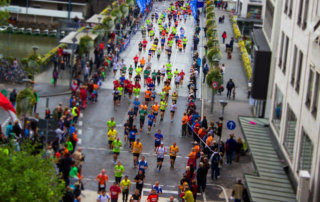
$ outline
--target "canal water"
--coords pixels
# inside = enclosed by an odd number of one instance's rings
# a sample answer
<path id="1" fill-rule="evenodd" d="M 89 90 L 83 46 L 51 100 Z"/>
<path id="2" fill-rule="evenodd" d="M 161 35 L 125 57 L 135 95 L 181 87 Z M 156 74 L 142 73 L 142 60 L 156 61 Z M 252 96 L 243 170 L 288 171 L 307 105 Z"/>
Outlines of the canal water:
<path id="1" fill-rule="evenodd" d="M 54 37 L 42 36 L 37 36 L 20 34 L 16 34 L 0 33 L 0 54 L 5 57 L 10 56 L 15 57 L 19 59 L 26 57 L 32 53 L 33 53 L 33 48 L 32 50 L 33 45 L 38 47 L 37 53 L 43 55 L 47 53 L 56 46 L 56 38 Z"/>

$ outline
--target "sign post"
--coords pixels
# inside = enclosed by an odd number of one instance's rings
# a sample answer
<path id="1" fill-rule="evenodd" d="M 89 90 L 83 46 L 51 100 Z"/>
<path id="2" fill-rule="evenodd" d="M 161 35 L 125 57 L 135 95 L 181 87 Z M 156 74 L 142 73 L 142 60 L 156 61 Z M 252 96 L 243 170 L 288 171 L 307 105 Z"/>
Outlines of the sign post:
<path id="1" fill-rule="evenodd" d="M 230 130 L 234 130 L 236 127 L 236 123 L 234 121 L 230 120 L 227 122 L 227 128 Z"/>
<path id="2" fill-rule="evenodd" d="M 211 113 L 213 113 L 213 112 L 214 99 L 215 91 L 218 87 L 218 83 L 215 81 L 213 81 L 212 84 L 212 94 L 211 107 L 211 111 L 210 109 Z"/>

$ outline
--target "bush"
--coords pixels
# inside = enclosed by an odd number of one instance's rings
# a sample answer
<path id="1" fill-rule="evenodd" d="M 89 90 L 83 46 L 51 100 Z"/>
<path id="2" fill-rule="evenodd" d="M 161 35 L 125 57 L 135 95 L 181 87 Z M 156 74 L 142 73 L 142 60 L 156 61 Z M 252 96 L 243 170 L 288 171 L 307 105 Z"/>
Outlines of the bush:
<path id="1" fill-rule="evenodd" d="M 206 77 L 207 84 L 209 88 L 212 88 L 212 82 L 215 81 L 219 84 L 217 85 L 220 86 L 223 84 L 223 78 L 221 73 L 219 69 L 215 67 L 211 69 L 208 73 Z"/>
<path id="2" fill-rule="evenodd" d="M 93 47 L 93 40 L 90 36 L 86 35 L 80 38 L 79 46 L 79 50 L 81 55 L 88 53 Z"/>
<path id="3" fill-rule="evenodd" d="M 221 60 L 222 56 L 219 46 L 215 46 L 211 48 L 208 52 L 208 60 L 211 65 L 213 65 L 215 61 L 217 61 Z"/>

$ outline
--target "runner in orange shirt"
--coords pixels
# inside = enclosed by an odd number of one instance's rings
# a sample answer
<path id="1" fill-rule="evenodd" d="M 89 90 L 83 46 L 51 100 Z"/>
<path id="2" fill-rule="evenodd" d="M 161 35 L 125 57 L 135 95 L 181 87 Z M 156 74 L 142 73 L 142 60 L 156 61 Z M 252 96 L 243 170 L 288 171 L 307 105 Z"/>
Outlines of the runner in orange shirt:
<path id="1" fill-rule="evenodd" d="M 188 120 L 188 117 L 186 113 L 184 113 L 184 115 L 182 119 L 182 136 L 186 136 L 187 134 L 187 129 L 188 125 L 187 127 Z"/>
<path id="2" fill-rule="evenodd" d="M 148 88 L 145 92 L 145 102 L 148 107 L 148 104 L 151 98 L 152 93 L 150 89 Z"/>
<path id="3" fill-rule="evenodd" d="M 164 86 L 163 91 L 165 91 L 166 95 L 165 100 L 166 98 L 166 102 L 168 102 L 169 92 L 171 89 L 170 85 L 168 84 Z"/>
<path id="4" fill-rule="evenodd" d="M 96 178 L 96 179 L 98 182 L 98 192 L 100 193 L 101 191 L 105 191 L 106 189 L 106 184 L 108 181 L 108 176 L 105 172 L 105 169 L 102 169 L 101 171 Z"/>
<path id="5" fill-rule="evenodd" d="M 143 56 L 140 60 L 140 64 L 142 68 L 145 66 L 146 61 Z"/>
<path id="6" fill-rule="evenodd" d="M 152 108 L 153 114 L 155 117 L 154 122 L 154 126 L 157 120 L 157 118 L 158 112 L 160 107 L 156 101 L 153 106 L 152 104 Z"/>

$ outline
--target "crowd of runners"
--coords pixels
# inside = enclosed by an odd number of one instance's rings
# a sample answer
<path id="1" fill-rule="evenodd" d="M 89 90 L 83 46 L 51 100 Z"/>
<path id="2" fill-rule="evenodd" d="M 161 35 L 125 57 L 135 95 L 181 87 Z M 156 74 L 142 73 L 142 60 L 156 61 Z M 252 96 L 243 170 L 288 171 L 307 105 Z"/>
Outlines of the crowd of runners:
<path id="1" fill-rule="evenodd" d="M 103 43 L 95 52 L 95 56 L 107 59 L 92 75 L 92 66 L 90 62 L 84 64 L 84 83 L 80 84 L 79 79 L 73 81 L 71 86 L 72 94 L 69 105 L 64 107 L 60 104 L 52 113 L 48 110 L 48 115 L 58 122 L 57 137 L 46 149 L 47 156 L 56 156 L 57 167 L 67 185 L 67 191 L 63 201 L 69 201 L 73 196 L 77 201 L 81 201 L 81 192 L 83 188 L 81 168 L 85 158 L 80 147 L 76 148 L 78 138 L 76 124 L 80 115 L 80 111 L 85 109 L 88 100 L 94 103 L 98 101 L 98 90 L 106 76 L 104 71 L 111 66 L 113 71 L 113 89 L 112 93 L 115 111 L 121 106 L 121 100 L 128 99 L 133 106 L 127 113 L 127 119 L 121 131 L 117 131 L 114 116 L 106 122 L 106 137 L 114 166 L 113 170 L 102 169 L 96 178 L 99 196 L 96 201 L 117 201 L 120 193 L 123 201 L 140 201 L 146 177 L 146 170 L 150 166 L 154 166 L 160 174 L 164 161 L 168 161 L 173 169 L 177 155 L 180 151 L 178 147 L 179 143 L 173 142 L 169 145 L 163 145 L 166 135 L 162 133 L 160 124 L 165 118 L 165 113 L 170 113 L 170 121 L 181 121 L 174 118 L 177 107 L 186 104 L 185 100 L 178 100 L 179 90 L 186 86 L 188 90 L 187 103 L 188 107 L 181 120 L 182 128 L 181 136 L 193 136 L 193 142 L 179 186 L 179 197 L 170 196 L 170 201 L 180 200 L 188 202 L 196 201 L 197 193 L 205 191 L 208 172 L 211 168 L 211 180 L 219 179 L 220 169 L 223 165 L 223 156 L 227 156 L 227 164 L 231 164 L 234 156 L 236 161 L 239 161 L 240 153 L 246 150 L 246 145 L 239 137 L 236 141 L 233 133 L 225 143 L 220 138 L 223 118 L 216 123 L 207 121 L 206 117 L 200 117 L 196 105 L 197 85 L 201 66 L 205 67 L 206 63 L 201 60 L 199 55 L 196 51 L 199 42 L 201 30 L 198 19 L 192 36 L 188 36 L 184 27 L 187 21 L 193 20 L 189 3 L 183 0 L 171 3 L 169 7 L 162 11 L 152 12 L 140 28 L 143 40 L 138 43 L 137 52 L 130 62 L 125 63 L 118 53 L 113 54 L 110 48 L 105 55 Z M 149 165 L 146 158 L 142 153 L 143 147 L 140 132 L 154 137 L 154 150 L 157 160 L 156 165 Z M 190 48 L 194 49 L 192 62 L 186 72 L 172 61 L 171 55 L 175 51 L 180 54 L 185 54 L 185 49 Z M 136 176 L 125 175 L 125 167 L 118 159 L 119 154 L 126 146 L 132 154 L 132 164 L 136 171 Z M 150 202 L 157 202 L 162 193 L 161 182 L 155 181 L 146 201 Z M 28 121 L 24 131 L 30 131 L 25 138 L 29 138 L 34 141 L 43 142 L 37 132 L 33 133 L 33 121 Z M 11 134 L 19 137 L 22 133 L 15 122 L 14 126 L 10 123 L 5 134 L 7 139 Z M 114 183 L 107 188 L 108 174 L 114 173 Z M 153 60 L 164 62 L 160 67 L 151 64 Z M 185 78 L 186 74 L 190 74 L 190 78 Z M 187 41 L 192 38 L 193 44 Z M 6 141 L 4 136 L 0 141 Z M 168 154 L 170 162 L 166 158 Z"/>

